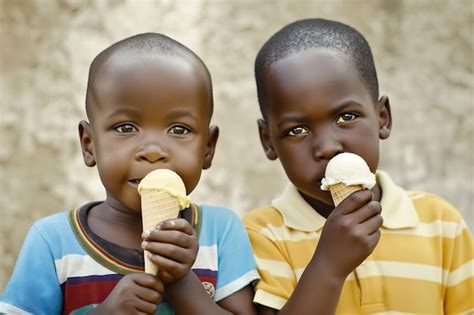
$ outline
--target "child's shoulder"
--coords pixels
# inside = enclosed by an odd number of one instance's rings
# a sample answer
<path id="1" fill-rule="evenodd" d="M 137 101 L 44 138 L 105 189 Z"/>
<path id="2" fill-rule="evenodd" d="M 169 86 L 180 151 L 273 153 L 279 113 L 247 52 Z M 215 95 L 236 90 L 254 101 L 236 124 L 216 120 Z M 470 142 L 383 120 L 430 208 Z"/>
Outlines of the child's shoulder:
<path id="1" fill-rule="evenodd" d="M 235 228 L 235 227 L 239 228 L 243 225 L 239 217 L 235 212 L 228 208 L 218 206 L 206 205 L 199 205 L 198 209 L 198 222 L 200 222 L 200 229 L 211 230 L 215 233 L 225 233 L 225 230 L 229 229 L 230 227 Z"/>
<path id="2" fill-rule="evenodd" d="M 71 210 L 64 211 L 58 212 L 42 218 L 34 222 L 33 227 L 40 231 L 48 232 L 52 232 L 52 230 L 59 232 L 58 229 L 60 230 L 65 228 L 69 228 L 68 217 Z"/>
<path id="3" fill-rule="evenodd" d="M 28 232 L 24 242 L 24 247 L 37 253 L 42 251 L 45 252 L 49 252 L 54 259 L 58 259 L 70 252 L 77 252 L 80 247 L 73 231 L 69 218 L 70 210 L 67 211 L 59 212 L 40 219 L 34 223 Z"/>
<path id="4" fill-rule="evenodd" d="M 49 244 L 53 248 L 62 246 L 66 243 L 77 243 L 76 238 L 71 221 L 71 217 L 75 214 L 77 209 L 73 210 L 64 210 L 42 218 L 34 222 L 29 232 L 30 237 L 33 239 L 41 240 Z"/>
<path id="5" fill-rule="evenodd" d="M 441 197 L 434 194 L 420 191 L 409 191 L 397 185 L 392 179 L 389 174 L 379 170 L 376 174 L 378 183 L 380 184 L 382 191 L 382 216 L 384 216 L 384 211 L 388 211 L 388 215 L 393 211 L 401 215 L 402 218 L 413 214 L 412 208 L 416 213 L 417 220 L 422 223 L 432 223 L 436 224 L 444 222 L 449 222 L 455 224 L 462 224 L 463 220 L 458 210 L 449 202 Z M 385 222 L 386 217 L 383 218 Z"/>
<path id="6" fill-rule="evenodd" d="M 200 210 L 198 215 L 202 216 L 198 221 L 199 223 L 196 227 L 198 232 L 200 245 L 209 246 L 216 244 L 222 248 L 227 248 L 243 246 L 247 246 L 245 241 L 246 235 L 245 229 L 242 222 L 237 214 L 230 209 L 223 207 L 204 205 L 199 205 Z"/>
<path id="7" fill-rule="evenodd" d="M 257 208 L 250 211 L 243 216 L 242 220 L 247 229 L 258 229 L 267 225 L 270 224 L 274 226 L 284 226 L 284 219 L 282 215 L 276 208 L 271 205 L 268 205 L 263 207 Z"/>
<path id="8" fill-rule="evenodd" d="M 450 202 L 443 198 L 437 195 L 430 193 L 418 191 L 407 191 L 408 194 L 417 212 L 419 218 L 421 222 L 430 222 L 438 220 L 456 223 L 461 223 L 462 218 L 459 212 Z"/>
<path id="9" fill-rule="evenodd" d="M 200 211 L 203 217 L 211 219 L 220 220 L 225 220 L 231 218 L 238 218 L 237 214 L 229 208 L 218 206 L 203 204 L 199 205 Z"/>

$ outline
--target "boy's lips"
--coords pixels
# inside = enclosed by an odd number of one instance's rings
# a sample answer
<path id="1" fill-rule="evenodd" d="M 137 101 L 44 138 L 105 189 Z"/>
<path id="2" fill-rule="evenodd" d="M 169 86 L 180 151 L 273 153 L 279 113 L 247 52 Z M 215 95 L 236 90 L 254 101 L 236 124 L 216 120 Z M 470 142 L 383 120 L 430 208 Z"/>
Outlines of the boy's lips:
<path id="1" fill-rule="evenodd" d="M 315 176 L 315 180 L 314 181 L 316 185 L 321 185 L 321 183 L 323 179 L 325 176 L 324 172 L 321 174 L 317 174 L 319 175 Z"/>
<path id="2" fill-rule="evenodd" d="M 138 187 L 139 183 L 140 183 L 141 179 L 131 179 L 133 180 L 128 180 L 128 183 L 133 186 L 136 187 Z"/>

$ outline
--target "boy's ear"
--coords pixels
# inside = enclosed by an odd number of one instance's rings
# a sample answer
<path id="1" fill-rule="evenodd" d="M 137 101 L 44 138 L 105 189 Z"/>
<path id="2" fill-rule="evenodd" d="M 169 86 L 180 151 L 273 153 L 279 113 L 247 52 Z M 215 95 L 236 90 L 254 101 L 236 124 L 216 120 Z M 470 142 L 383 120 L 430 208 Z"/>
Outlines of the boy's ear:
<path id="1" fill-rule="evenodd" d="M 84 162 L 87 166 L 92 167 L 96 165 L 93 148 L 93 144 L 92 133 L 91 127 L 89 123 L 83 120 L 79 123 L 78 128 L 79 134 L 82 153 Z"/>
<path id="2" fill-rule="evenodd" d="M 379 122 L 379 138 L 383 140 L 383 139 L 387 139 L 390 136 L 392 124 L 392 118 L 389 100 L 390 99 L 386 96 L 382 96 L 379 100 L 377 106 L 377 114 Z"/>
<path id="3" fill-rule="evenodd" d="M 265 120 L 263 119 L 258 119 L 257 121 L 260 139 L 262 146 L 264 150 L 265 154 L 269 160 L 276 160 L 278 157 L 273 147 L 271 140 L 268 126 Z"/>
<path id="4" fill-rule="evenodd" d="M 214 154 L 219 134 L 219 130 L 218 126 L 213 125 L 209 127 L 208 137 L 205 151 L 203 164 L 202 168 L 207 169 L 211 167 Z"/>

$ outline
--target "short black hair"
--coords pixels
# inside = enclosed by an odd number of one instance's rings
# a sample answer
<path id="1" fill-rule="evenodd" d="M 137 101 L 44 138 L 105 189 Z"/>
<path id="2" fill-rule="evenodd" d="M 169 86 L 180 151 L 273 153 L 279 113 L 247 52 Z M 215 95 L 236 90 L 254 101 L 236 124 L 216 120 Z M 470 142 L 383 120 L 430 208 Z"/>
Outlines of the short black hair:
<path id="1" fill-rule="evenodd" d="M 267 71 L 272 64 L 293 54 L 313 48 L 327 48 L 344 54 L 350 57 L 358 71 L 374 101 L 377 102 L 379 95 L 378 81 L 374 62 L 370 47 L 367 41 L 362 34 L 355 29 L 342 23 L 334 21 L 322 19 L 305 19 L 291 23 L 284 27 L 276 33 L 263 45 L 258 54 L 255 61 L 255 76 L 257 87 L 258 99 L 262 115 L 265 116 L 266 110 L 266 88 L 264 80 Z"/>
<path id="2" fill-rule="evenodd" d="M 124 52 L 128 52 L 145 53 L 154 56 L 174 56 L 186 58 L 194 58 L 203 68 L 208 79 L 211 92 L 211 115 L 213 107 L 212 96 L 212 82 L 210 73 L 207 67 L 199 56 L 198 56 L 189 48 L 175 40 L 165 35 L 158 33 L 144 33 L 132 36 L 119 41 L 106 48 L 95 57 L 90 66 L 89 71 L 86 95 L 86 111 L 89 118 L 90 118 L 90 107 L 93 100 L 94 86 L 96 75 L 105 61 L 117 51 Z"/>

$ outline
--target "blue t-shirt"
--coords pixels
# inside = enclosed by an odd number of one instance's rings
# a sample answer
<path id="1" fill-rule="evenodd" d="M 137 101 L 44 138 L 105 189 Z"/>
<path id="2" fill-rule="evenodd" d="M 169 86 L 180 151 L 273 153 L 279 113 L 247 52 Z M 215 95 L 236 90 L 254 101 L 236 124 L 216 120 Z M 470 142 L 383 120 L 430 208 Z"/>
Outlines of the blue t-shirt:
<path id="1" fill-rule="evenodd" d="M 86 223 L 88 205 L 71 211 L 63 212 L 44 218 L 33 224 L 27 236 L 17 260 L 12 276 L 0 299 L 0 312 L 22 314 L 28 313 L 39 314 L 80 314 L 89 311 L 105 299 L 120 279 L 126 274 L 143 271 L 143 251 L 124 248 L 106 241 L 97 236 L 91 237 L 92 233 Z M 198 234 L 199 244 L 199 251 L 192 269 L 216 303 L 259 279 L 248 237 L 240 220 L 231 210 L 205 205 L 198 207 L 193 205 L 191 209 L 193 226 Z M 165 300 L 157 306 L 159 314 L 175 314 Z"/>

